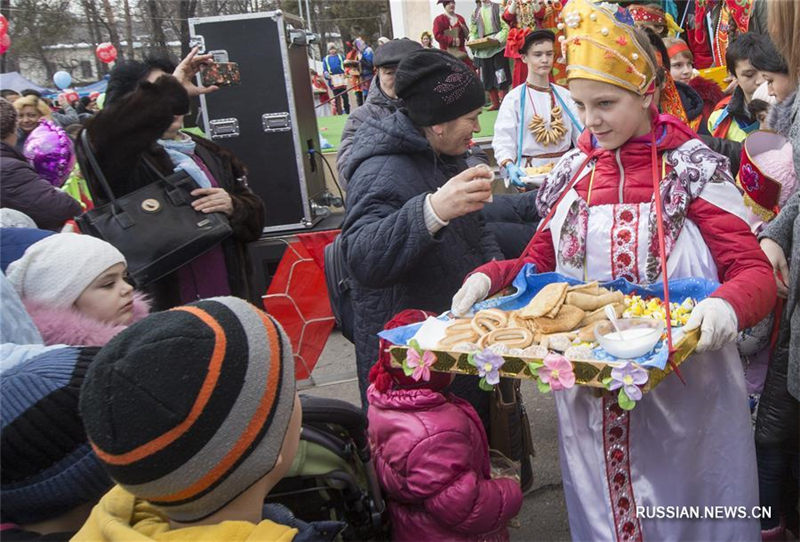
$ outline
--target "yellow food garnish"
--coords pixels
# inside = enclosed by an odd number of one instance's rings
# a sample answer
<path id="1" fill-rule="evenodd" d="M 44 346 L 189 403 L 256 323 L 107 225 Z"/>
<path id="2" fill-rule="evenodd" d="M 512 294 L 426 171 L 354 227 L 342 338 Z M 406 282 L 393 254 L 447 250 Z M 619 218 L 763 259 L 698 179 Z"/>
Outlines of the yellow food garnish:
<path id="1" fill-rule="evenodd" d="M 646 301 L 639 296 L 635 295 L 627 295 L 625 298 L 625 304 L 626 308 L 623 314 L 623 318 L 634 318 L 639 317 L 666 320 L 666 313 L 663 301 L 657 298 L 652 298 Z M 685 325 L 696 303 L 692 298 L 688 298 L 680 304 L 674 302 L 670 304 L 671 324 L 674 327 Z"/>

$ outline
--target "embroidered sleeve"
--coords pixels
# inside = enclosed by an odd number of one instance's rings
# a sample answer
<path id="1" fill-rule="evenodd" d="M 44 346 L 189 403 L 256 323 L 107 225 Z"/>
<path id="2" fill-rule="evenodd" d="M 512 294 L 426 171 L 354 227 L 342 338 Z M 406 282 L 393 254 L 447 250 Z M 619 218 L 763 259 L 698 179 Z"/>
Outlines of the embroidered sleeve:
<path id="1" fill-rule="evenodd" d="M 553 169 L 538 192 L 536 204 L 539 216 L 546 217 L 559 198 L 562 192 L 565 190 L 585 156 L 580 149 L 576 148 L 566 153 L 559 161 Z"/>

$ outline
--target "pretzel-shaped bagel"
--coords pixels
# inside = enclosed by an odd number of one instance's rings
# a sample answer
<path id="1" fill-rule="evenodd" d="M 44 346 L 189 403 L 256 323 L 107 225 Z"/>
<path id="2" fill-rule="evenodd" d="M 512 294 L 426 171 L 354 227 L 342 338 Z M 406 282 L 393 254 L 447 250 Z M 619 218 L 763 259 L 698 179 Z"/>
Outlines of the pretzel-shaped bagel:
<path id="1" fill-rule="evenodd" d="M 521 328 L 506 328 L 502 329 L 497 329 L 489 333 L 484 342 L 489 345 L 494 344 L 503 344 L 510 348 L 526 348 L 532 344 L 534 336 L 530 330 Z"/>
<path id="2" fill-rule="evenodd" d="M 507 313 L 498 309 L 486 309 L 477 312 L 471 322 L 472 328 L 481 336 L 489 333 L 495 330 L 506 327 L 508 320 Z"/>
<path id="3" fill-rule="evenodd" d="M 474 343 L 479 339 L 479 335 L 472 327 L 470 319 L 459 319 L 445 329 L 445 337 L 441 339 L 438 343 L 440 347 L 447 349 L 463 343 Z"/>

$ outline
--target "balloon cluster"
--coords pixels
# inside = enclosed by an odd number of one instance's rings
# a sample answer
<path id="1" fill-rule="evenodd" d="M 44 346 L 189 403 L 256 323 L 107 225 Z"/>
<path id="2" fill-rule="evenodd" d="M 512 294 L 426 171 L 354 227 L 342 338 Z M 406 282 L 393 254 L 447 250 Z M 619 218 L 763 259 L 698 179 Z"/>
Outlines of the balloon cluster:
<path id="1" fill-rule="evenodd" d="M 98 45 L 96 49 L 96 54 L 99 60 L 107 64 L 113 62 L 117 57 L 117 50 L 110 42 L 105 42 Z"/>
<path id="2" fill-rule="evenodd" d="M 73 168 L 75 161 L 75 156 L 72 143 L 66 132 L 54 122 L 43 118 L 39 125 L 29 135 L 24 145 L 23 154 L 33 166 L 38 174 L 56 187 L 61 187 Z"/>
<path id="3" fill-rule="evenodd" d="M 11 40 L 8 34 L 8 20 L 4 15 L 0 14 L 0 55 L 4 54 L 9 48 L 11 44 Z"/>

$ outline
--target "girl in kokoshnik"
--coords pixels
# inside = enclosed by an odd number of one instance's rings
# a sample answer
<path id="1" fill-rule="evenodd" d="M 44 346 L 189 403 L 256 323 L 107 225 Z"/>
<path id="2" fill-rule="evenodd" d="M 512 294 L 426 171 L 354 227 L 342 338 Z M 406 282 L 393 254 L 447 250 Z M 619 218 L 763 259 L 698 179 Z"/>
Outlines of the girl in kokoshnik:
<path id="1" fill-rule="evenodd" d="M 567 89 L 549 82 L 549 76 L 553 66 L 555 35 L 548 30 L 536 30 L 527 35 L 520 50 L 521 59 L 528 67 L 525 84 L 512 89 L 501 104 L 495 124 L 492 144 L 496 161 L 504 168 L 509 179 L 515 186 L 525 187 L 520 178 L 526 176 L 524 167 L 553 165 L 576 143 L 582 127 L 576 125 L 578 113 Z M 518 148 L 521 140 L 522 150 Z"/>
<path id="2" fill-rule="evenodd" d="M 591 388 L 577 387 L 554 394 L 559 421 L 560 453 L 571 535 L 576 540 L 758 540 L 758 519 L 659 519 L 655 513 L 637 516 L 637 507 L 676 506 L 741 506 L 749 510 L 759 502 L 755 458 L 744 380 L 735 341 L 738 330 L 753 325 L 770 312 L 777 292 L 769 264 L 744 220 L 745 208 L 729 174 L 727 160 L 711 151 L 685 125 L 672 116 L 658 114 L 652 104 L 655 64 L 645 38 L 631 27 L 626 10 L 582 0 L 570 0 L 563 12 L 567 35 L 561 49 L 566 50 L 569 88 L 586 127 L 576 148 L 563 157 L 537 194 L 540 214 L 552 218 L 518 261 L 493 261 L 471 274 L 453 300 L 453 313 L 464 314 L 476 302 L 510 284 L 519 263 L 534 263 L 538 272 L 556 271 L 576 279 L 606 281 L 622 277 L 634 283 L 657 283 L 662 281 L 653 186 L 658 181 L 664 205 L 664 230 L 668 278 L 701 277 L 720 281 L 717 291 L 696 306 L 685 328 L 702 330 L 697 352 L 679 367 L 686 384 L 673 374 L 644 396 L 633 411 L 622 410 L 612 394 L 597 396 Z"/>

